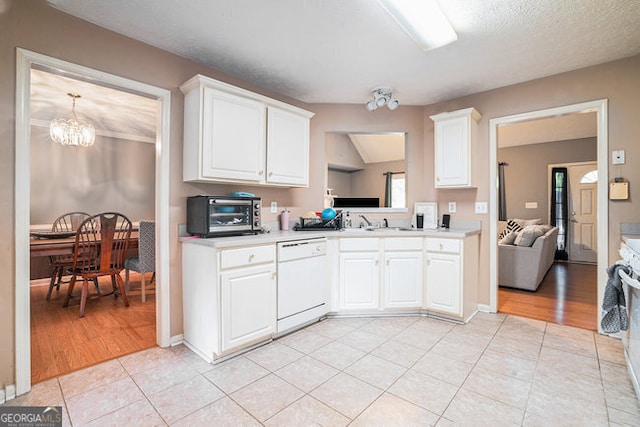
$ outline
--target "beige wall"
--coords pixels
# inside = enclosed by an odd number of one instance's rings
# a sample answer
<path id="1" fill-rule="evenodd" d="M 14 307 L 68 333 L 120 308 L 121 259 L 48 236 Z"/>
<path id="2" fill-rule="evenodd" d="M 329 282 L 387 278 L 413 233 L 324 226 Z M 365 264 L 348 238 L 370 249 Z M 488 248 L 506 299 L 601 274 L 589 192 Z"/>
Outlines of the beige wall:
<path id="1" fill-rule="evenodd" d="M 47 128 L 31 126 L 31 181 L 30 224 L 50 224 L 62 213 L 74 211 L 84 211 L 92 214 L 100 212 L 113 211 L 121 212 L 133 221 L 155 218 L 155 145 L 149 143 L 98 136 L 94 145 L 90 148 L 65 147 L 51 142 Z"/>
<path id="2" fill-rule="evenodd" d="M 509 163 L 505 168 L 505 185 L 507 212 L 508 218 L 523 218 L 527 219 L 540 218 L 546 223 L 549 217 L 549 200 L 548 165 L 564 163 L 592 161 L 597 161 L 597 140 L 593 138 L 535 144 L 502 148 L 498 149 L 498 161 Z M 534 209 L 525 209 L 525 202 L 537 202 L 538 207 Z"/>
<path id="3" fill-rule="evenodd" d="M 636 120 L 640 112 L 640 56 L 531 82 L 424 107 L 401 106 L 396 110 L 380 109 L 370 114 L 362 105 L 304 104 L 273 93 L 222 73 L 68 16 L 50 8 L 42 0 L 9 1 L 9 9 L 0 14 L 0 91 L 3 95 L 0 101 L 0 183 L 0 269 L 4 272 L 0 286 L 3 297 L 0 306 L 0 386 L 14 383 L 14 335 L 15 301 L 14 216 L 15 66 L 16 46 L 71 62 L 171 90 L 170 261 L 171 335 L 182 333 L 181 259 L 177 233 L 178 225 L 185 222 L 185 199 L 188 195 L 204 193 L 221 194 L 246 187 L 205 184 L 186 184 L 182 182 L 182 149 L 183 97 L 177 87 L 198 72 L 299 106 L 317 113 L 311 122 L 311 144 L 310 187 L 306 189 L 253 189 L 267 202 L 274 200 L 281 206 L 290 206 L 293 217 L 323 205 L 326 177 L 324 143 L 326 132 L 407 132 L 407 186 L 409 207 L 416 201 L 439 201 L 439 213 L 446 212 L 446 201 L 458 201 L 458 212 L 452 219 L 482 219 L 481 268 L 479 279 L 480 303 L 488 303 L 488 215 L 473 215 L 473 201 L 487 201 L 489 196 L 488 163 L 488 118 L 602 98 L 609 98 L 609 126 L 610 149 L 625 149 L 629 160 L 640 157 L 640 121 Z M 435 190 L 433 186 L 433 124 L 428 115 L 475 106 L 483 115 L 479 126 L 480 136 L 473 159 L 478 188 L 469 190 Z M 617 170 L 616 176 L 625 176 L 632 182 L 630 201 L 610 203 L 610 259 L 614 259 L 620 222 L 639 221 L 637 202 L 640 190 L 640 171 L 629 162 Z M 274 221 L 278 218 L 266 210 L 264 221 Z"/>
<path id="4" fill-rule="evenodd" d="M 424 152 L 429 153 L 433 148 L 433 123 L 427 116 L 474 106 L 482 115 L 479 124 L 479 134 L 473 159 L 473 173 L 478 183 L 477 189 L 453 190 L 437 190 L 439 212 L 443 212 L 448 201 L 457 201 L 457 213 L 452 215 L 452 219 L 478 219 L 482 221 L 482 229 L 480 255 L 479 295 L 480 303 L 489 304 L 489 270 L 488 215 L 477 215 L 473 213 L 474 201 L 489 201 L 489 119 L 599 99 L 608 99 L 608 110 L 609 164 L 612 150 L 622 149 L 626 151 L 627 163 L 621 166 L 609 167 L 610 176 L 599 178 L 609 180 L 614 176 L 622 176 L 630 181 L 630 198 L 626 201 L 609 202 L 609 224 L 598 224 L 608 228 L 609 240 L 609 262 L 616 260 L 620 236 L 620 222 L 640 222 L 638 213 L 640 196 L 640 170 L 633 162 L 632 158 L 640 158 L 640 120 L 636 120 L 640 113 L 640 55 L 629 58 L 473 95 L 431 105 L 424 107 L 425 124 L 424 129 Z M 433 186 L 433 176 L 426 175 L 426 186 Z"/>

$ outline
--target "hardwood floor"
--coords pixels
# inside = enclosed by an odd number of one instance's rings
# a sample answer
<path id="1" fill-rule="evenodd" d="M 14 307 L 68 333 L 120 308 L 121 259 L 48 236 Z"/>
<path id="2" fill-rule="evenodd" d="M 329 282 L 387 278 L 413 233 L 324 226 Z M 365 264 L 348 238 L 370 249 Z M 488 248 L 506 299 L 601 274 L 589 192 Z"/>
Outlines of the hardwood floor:
<path id="1" fill-rule="evenodd" d="M 88 301 L 84 318 L 79 318 L 79 307 L 77 303 L 66 308 L 62 307 L 63 298 L 66 294 L 66 284 L 61 286 L 60 292 L 53 291 L 50 302 L 45 300 L 48 287 L 48 279 L 32 281 L 30 289 L 31 313 L 31 371 L 33 384 L 114 358 L 155 346 L 156 337 L 155 324 L 155 285 L 147 286 L 145 304 L 141 303 L 141 294 L 139 285 L 140 275 L 132 272 L 129 298 L 130 306 L 125 308 L 121 298 L 114 300 L 113 296 Z M 111 289 L 111 280 L 107 277 L 100 281 L 100 288 L 106 291 Z M 147 282 L 151 279 L 151 273 L 146 276 Z"/>
<path id="2" fill-rule="evenodd" d="M 498 312 L 516 315 L 591 330 L 597 330 L 597 266 L 593 265 L 561 262 L 556 262 L 552 266 L 539 287 L 535 292 L 499 287 L 498 296 Z"/>

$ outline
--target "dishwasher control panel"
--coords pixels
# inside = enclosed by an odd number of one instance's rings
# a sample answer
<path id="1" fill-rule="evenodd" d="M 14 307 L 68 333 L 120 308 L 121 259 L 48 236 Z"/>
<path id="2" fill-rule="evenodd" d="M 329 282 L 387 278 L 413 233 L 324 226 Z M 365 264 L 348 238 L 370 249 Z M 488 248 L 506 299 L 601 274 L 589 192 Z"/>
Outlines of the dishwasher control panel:
<path id="1" fill-rule="evenodd" d="M 327 249 L 327 242 L 326 238 L 318 238 L 314 239 L 294 240 L 293 241 L 279 242 L 277 245 L 277 254 L 278 262 L 284 262 L 299 259 L 321 256 L 325 256 Z"/>

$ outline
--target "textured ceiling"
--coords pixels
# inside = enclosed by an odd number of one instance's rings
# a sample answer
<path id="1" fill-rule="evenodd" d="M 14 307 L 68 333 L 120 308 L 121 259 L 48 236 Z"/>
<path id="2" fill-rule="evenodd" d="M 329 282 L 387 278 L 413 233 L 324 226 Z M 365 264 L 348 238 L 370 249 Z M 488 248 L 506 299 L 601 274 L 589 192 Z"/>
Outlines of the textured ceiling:
<path id="1" fill-rule="evenodd" d="M 424 53 L 374 0 L 188 0 L 48 0 L 51 5 L 69 14 L 223 71 L 279 93 L 310 103 L 364 103 L 369 99 L 371 87 L 382 85 L 392 86 L 401 105 L 424 105 L 630 56 L 640 53 L 640 8 L 638 0 L 441 0 L 440 4 L 458 34 L 458 41 Z"/>

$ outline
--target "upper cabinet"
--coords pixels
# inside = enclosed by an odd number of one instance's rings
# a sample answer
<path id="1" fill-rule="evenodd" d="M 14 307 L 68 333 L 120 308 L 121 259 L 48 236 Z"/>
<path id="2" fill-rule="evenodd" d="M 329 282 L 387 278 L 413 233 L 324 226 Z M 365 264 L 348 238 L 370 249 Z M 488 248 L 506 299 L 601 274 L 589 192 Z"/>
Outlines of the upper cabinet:
<path id="1" fill-rule="evenodd" d="M 183 181 L 204 182 L 226 182 L 259 185 L 290 186 L 308 186 L 309 156 L 309 122 L 313 113 L 267 97 L 206 77 L 197 75 L 179 87 L 185 95 Z"/>
<path id="2" fill-rule="evenodd" d="M 464 188 L 473 187 L 471 164 L 471 153 L 477 133 L 477 125 L 481 116 L 479 112 L 473 108 L 468 108 L 462 110 L 435 115 L 430 117 L 435 123 L 434 127 L 435 135 L 434 141 L 435 175 L 435 188 Z"/>

